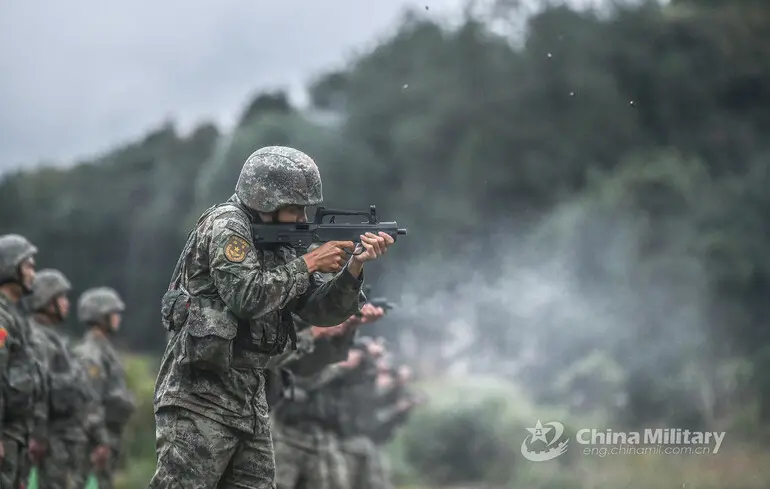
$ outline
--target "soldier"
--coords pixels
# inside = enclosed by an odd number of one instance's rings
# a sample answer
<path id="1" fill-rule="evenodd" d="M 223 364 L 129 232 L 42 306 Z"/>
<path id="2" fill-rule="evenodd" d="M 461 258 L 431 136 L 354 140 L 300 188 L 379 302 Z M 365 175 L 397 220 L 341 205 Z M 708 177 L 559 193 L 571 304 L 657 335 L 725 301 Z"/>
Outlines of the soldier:
<path id="1" fill-rule="evenodd" d="M 370 338 L 362 338 L 360 351 L 363 358 L 356 369 L 354 375 L 349 376 L 346 384 L 337 395 L 339 406 L 341 444 L 347 463 L 349 475 L 349 489 L 379 489 L 387 486 L 386 481 L 382 480 L 383 471 L 378 466 L 380 459 L 375 445 L 368 432 L 377 424 L 376 418 L 379 406 L 377 388 L 378 363 L 385 353 L 384 345 L 381 340 L 377 341 Z"/>
<path id="2" fill-rule="evenodd" d="M 333 407 L 333 391 L 323 388 L 344 374 L 344 369 L 356 368 L 357 364 L 344 362 L 320 370 L 317 365 L 312 367 L 305 364 L 313 357 L 308 355 L 285 366 L 296 376 L 291 398 L 280 401 L 273 413 L 273 430 L 275 445 L 276 471 L 276 481 L 278 489 L 316 488 L 321 489 L 344 489 L 348 483 L 346 464 L 336 435 L 329 425 L 336 420 Z M 356 329 L 362 324 L 375 322 L 384 315 L 383 309 L 367 304 L 362 307 L 361 317 L 353 316 L 337 327 L 320 329 L 316 332 L 316 343 L 333 342 L 345 345 L 343 358 L 348 356 L 348 346 Z M 335 357 L 329 356 L 324 359 L 331 362 Z"/>
<path id="3" fill-rule="evenodd" d="M 397 428 L 406 422 L 413 408 L 423 402 L 420 398 L 409 391 L 408 384 L 411 379 L 411 369 L 404 364 L 396 370 L 385 364 L 380 364 L 377 377 L 376 402 L 378 406 L 374 420 L 367 433 L 374 445 L 375 449 L 368 468 L 370 481 L 374 481 L 371 487 L 382 489 L 389 489 L 393 487 L 391 479 L 390 466 L 387 454 L 386 446 L 392 439 Z"/>
<path id="4" fill-rule="evenodd" d="M 68 317 L 70 305 L 67 295 L 72 286 L 63 274 L 56 270 L 46 269 L 38 272 L 32 285 L 32 293 L 25 301 L 30 312 L 31 336 L 36 349 L 42 352 L 49 393 L 48 440 L 49 447 L 40 465 L 40 486 L 46 489 L 82 488 L 85 484 L 85 477 L 89 470 L 88 451 L 89 439 L 94 439 L 98 445 L 105 442 L 101 427 L 101 423 L 92 425 L 94 430 L 89 429 L 89 413 L 93 412 L 92 400 L 94 396 L 84 370 L 75 357 L 70 354 L 66 338 L 54 329 Z"/>
<path id="5" fill-rule="evenodd" d="M 255 249 L 252 237 L 251 223 L 306 222 L 306 207 L 322 203 L 321 179 L 317 166 L 309 156 L 295 149 L 275 146 L 257 150 L 245 162 L 231 199 L 206 210 L 189 236 L 161 305 L 165 327 L 175 333 L 168 343 L 156 383 L 155 406 L 158 463 L 150 487 L 156 489 L 183 487 L 187 489 L 274 488 L 275 469 L 263 370 L 271 356 L 281 354 L 296 333 L 291 312 L 316 326 L 334 326 L 360 310 L 363 263 L 380 257 L 394 240 L 385 234 L 361 236 L 362 253 L 347 259 L 354 246 L 352 242 L 328 242 L 298 258 L 293 248 L 278 246 Z M 337 274 L 325 283 L 316 272 Z"/>
<path id="6" fill-rule="evenodd" d="M 34 256 L 38 249 L 22 236 L 11 234 L 0 236 L 0 371 L 3 383 L 0 391 L 0 488 L 17 488 L 26 476 L 30 463 L 37 463 L 46 450 L 45 433 L 47 412 L 43 377 L 31 343 L 29 326 L 20 307 L 21 298 L 30 293 L 35 274 Z"/>
<path id="7" fill-rule="evenodd" d="M 87 290 L 80 296 L 77 309 L 78 320 L 88 328 L 85 338 L 72 350 L 85 368 L 98 403 L 106 434 L 106 443 L 94 447 L 91 453 L 91 460 L 95 466 L 100 489 L 111 489 L 113 485 L 113 477 L 119 458 L 120 443 L 123 430 L 135 408 L 134 398 L 127 386 L 125 371 L 121 360 L 111 342 L 111 337 L 118 331 L 125 307 L 122 300 L 115 290 L 107 287 L 100 287 Z"/>

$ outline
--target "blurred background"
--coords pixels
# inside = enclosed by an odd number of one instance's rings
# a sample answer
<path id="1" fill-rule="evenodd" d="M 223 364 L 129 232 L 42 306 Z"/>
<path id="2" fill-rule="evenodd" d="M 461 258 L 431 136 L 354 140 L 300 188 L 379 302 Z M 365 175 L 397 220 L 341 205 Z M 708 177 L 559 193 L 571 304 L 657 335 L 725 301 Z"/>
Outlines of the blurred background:
<path id="1" fill-rule="evenodd" d="M 380 217 L 410 228 L 388 256 L 368 269 L 367 282 L 400 307 L 365 332 L 385 336 L 400 362 L 412 365 L 431 401 L 416 413 L 391 447 L 400 488 L 488 487 L 557 489 L 681 487 L 725 489 L 770 488 L 770 329 L 770 218 L 770 4 L 765 0 L 709 0 L 557 2 L 504 0 L 478 1 L 255 1 L 121 2 L 25 0 L 0 5 L 0 233 L 22 233 L 40 248 L 39 267 L 61 269 L 80 291 L 99 284 L 115 287 L 128 303 L 124 325 L 116 340 L 126 355 L 131 384 L 142 402 L 129 433 L 120 489 L 144 489 L 155 466 L 152 390 L 166 335 L 159 320 L 160 301 L 187 233 L 203 209 L 230 197 L 245 157 L 263 145 L 290 145 L 313 155 L 321 169 L 327 206 L 366 210 L 375 203 Z M 584 457 L 577 449 L 546 465 L 524 461 L 518 448 L 537 419 L 562 421 L 567 427 L 638 429 L 648 426 L 728 431 L 719 455 Z M 70 334 L 83 334 L 71 320 Z"/>

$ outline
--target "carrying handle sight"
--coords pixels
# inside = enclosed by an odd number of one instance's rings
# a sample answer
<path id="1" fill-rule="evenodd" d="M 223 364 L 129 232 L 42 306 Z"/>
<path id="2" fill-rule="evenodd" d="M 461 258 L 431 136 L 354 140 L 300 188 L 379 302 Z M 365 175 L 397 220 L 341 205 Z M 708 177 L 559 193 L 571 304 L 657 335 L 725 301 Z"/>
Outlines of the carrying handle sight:
<path id="1" fill-rule="evenodd" d="M 368 218 L 367 224 L 378 224 L 379 221 L 376 215 L 376 205 L 370 205 L 369 212 L 338 209 L 328 209 L 324 207 L 317 207 L 313 223 L 322 225 L 324 217 L 331 216 L 329 223 L 334 223 L 336 216 L 359 216 Z M 407 235 L 407 228 L 399 228 L 397 231 L 397 235 Z M 362 248 L 357 252 L 348 253 L 352 256 L 357 256 L 361 254 L 366 250 L 362 245 Z M 356 245 L 360 244 L 360 240 L 353 243 Z"/>
<path id="2" fill-rule="evenodd" d="M 354 216 L 360 216 L 368 218 L 367 224 L 376 224 L 379 222 L 376 216 L 376 206 L 371 204 L 369 212 L 337 209 L 328 209 L 324 207 L 317 207 L 313 223 L 322 224 L 324 216 L 332 216 L 330 222 L 334 222 L 334 217 L 343 215 Z"/>

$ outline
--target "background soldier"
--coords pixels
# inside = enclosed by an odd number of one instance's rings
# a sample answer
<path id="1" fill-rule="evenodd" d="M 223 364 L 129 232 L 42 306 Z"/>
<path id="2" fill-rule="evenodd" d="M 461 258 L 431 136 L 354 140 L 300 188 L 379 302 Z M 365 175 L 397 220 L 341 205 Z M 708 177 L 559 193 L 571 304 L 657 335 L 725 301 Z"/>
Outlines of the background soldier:
<path id="1" fill-rule="evenodd" d="M 348 468 L 350 489 L 378 489 L 386 484 L 381 479 L 382 471 L 378 465 L 380 461 L 376 447 L 368 432 L 376 423 L 376 416 L 379 409 L 376 382 L 378 371 L 378 362 L 385 352 L 382 342 L 367 338 L 360 338 L 357 350 L 362 359 L 346 380 L 345 384 L 341 385 L 336 395 L 339 406 L 339 424 L 342 448 L 346 458 Z"/>
<path id="2" fill-rule="evenodd" d="M 127 387 L 124 366 L 110 339 L 120 326 L 124 304 L 116 291 L 107 287 L 101 287 L 86 290 L 78 300 L 78 320 L 89 328 L 83 340 L 73 350 L 85 367 L 103 417 L 107 444 L 96 446 L 91 455 L 92 461 L 96 465 L 100 489 L 111 489 L 113 485 L 113 476 L 119 457 L 120 442 L 124 428 L 135 408 L 134 396 Z"/>
<path id="3" fill-rule="evenodd" d="M 410 391 L 409 386 L 411 379 L 411 370 L 408 366 L 404 365 L 396 369 L 385 363 L 383 358 L 378 369 L 377 380 L 376 399 L 375 403 L 377 407 L 373 425 L 369 427 L 367 434 L 374 444 L 376 450 L 373 455 L 373 459 L 369 469 L 371 473 L 369 479 L 375 481 L 374 488 L 387 489 L 393 488 L 391 470 L 386 447 L 392 440 L 398 427 L 406 423 L 414 407 L 422 403 L 423 399 Z"/>
<path id="4" fill-rule="evenodd" d="M 75 357 L 69 352 L 66 338 L 56 328 L 69 316 L 70 304 L 67 295 L 72 285 L 60 271 L 46 269 L 38 272 L 32 286 L 32 294 L 26 298 L 26 306 L 32 314 L 30 318 L 32 337 L 35 348 L 44 354 L 46 379 L 49 390 L 48 449 L 40 465 L 40 486 L 45 489 L 83 488 L 85 484 L 85 476 L 91 467 L 88 458 L 88 437 L 84 427 L 91 399 L 93 395 L 83 369 Z"/>
<path id="5" fill-rule="evenodd" d="M 347 487 L 348 478 L 345 460 L 335 434 L 329 427 L 328 422 L 333 416 L 333 400 L 330 396 L 331 391 L 323 388 L 343 373 L 343 366 L 339 364 L 332 366 L 308 365 L 311 355 L 286 364 L 285 368 L 291 372 L 295 382 L 291 392 L 291 397 L 278 403 L 273 413 L 273 434 L 275 443 L 276 481 L 278 489 L 298 489 L 308 487 L 323 489 L 338 489 Z M 347 321 L 333 328 L 310 328 L 316 331 L 316 344 L 319 350 L 327 349 L 328 354 L 324 357 L 324 364 L 345 358 L 357 327 L 365 323 L 373 323 L 384 315 L 383 309 L 367 304 L 361 309 L 361 316 L 351 316 Z M 338 346 L 332 349 L 325 344 Z"/>
<path id="6" fill-rule="evenodd" d="M 25 238 L 18 235 L 5 235 L 0 237 L 0 371 L 4 380 L 0 392 L 0 475 L 0 488 L 16 488 L 26 476 L 30 458 L 37 462 L 45 450 L 45 395 L 41 372 L 31 344 L 29 326 L 19 306 L 23 296 L 30 293 L 35 274 L 34 256 L 38 250 Z"/>

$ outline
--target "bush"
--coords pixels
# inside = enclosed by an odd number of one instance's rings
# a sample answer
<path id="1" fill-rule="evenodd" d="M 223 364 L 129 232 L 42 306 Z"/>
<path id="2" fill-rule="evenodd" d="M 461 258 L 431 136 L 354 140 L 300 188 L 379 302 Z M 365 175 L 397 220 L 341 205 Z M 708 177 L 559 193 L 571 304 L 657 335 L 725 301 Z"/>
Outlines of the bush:
<path id="1" fill-rule="evenodd" d="M 514 479 L 517 460 L 521 460 L 519 448 L 526 435 L 525 428 L 533 426 L 538 417 L 526 399 L 513 385 L 503 381 L 481 378 L 444 381 L 423 387 L 431 397 L 429 403 L 417 409 L 395 439 L 391 451 L 395 479 L 402 484 L 423 484 L 427 486 L 439 486 L 457 484 L 506 484 Z M 538 416 L 547 416 L 542 410 Z"/>
<path id="2" fill-rule="evenodd" d="M 123 450 L 121 456 L 121 470 L 116 476 L 115 485 L 117 489 L 146 489 L 154 472 L 156 463 L 155 446 L 155 426 L 153 404 L 154 385 L 158 369 L 156 360 L 141 356 L 125 355 L 124 360 L 128 385 L 136 399 L 136 410 L 124 431 L 123 440 Z"/>

